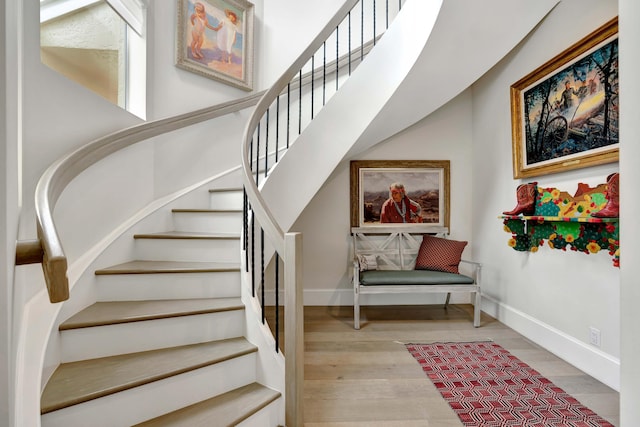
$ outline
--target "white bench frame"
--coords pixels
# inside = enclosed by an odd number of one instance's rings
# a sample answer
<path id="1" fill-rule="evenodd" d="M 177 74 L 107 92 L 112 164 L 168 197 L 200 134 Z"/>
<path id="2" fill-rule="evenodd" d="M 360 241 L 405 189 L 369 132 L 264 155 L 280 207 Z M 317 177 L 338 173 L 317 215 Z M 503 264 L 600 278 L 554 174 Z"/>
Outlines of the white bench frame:
<path id="1" fill-rule="evenodd" d="M 413 270 L 422 239 L 423 234 L 435 234 L 445 238 L 448 234 L 448 229 L 444 227 L 400 227 L 352 227 L 351 232 L 353 239 L 354 328 L 360 330 L 360 294 L 422 293 L 446 293 L 445 308 L 447 307 L 452 292 L 470 292 L 474 306 L 474 327 L 480 326 L 481 303 L 481 290 L 480 286 L 481 272 L 481 263 L 465 260 L 460 261 L 470 269 L 470 274 L 461 271 L 461 273 L 473 279 L 474 284 L 440 284 L 418 285 L 377 285 L 365 286 L 360 283 L 360 271 L 357 255 L 376 255 L 379 270 Z"/>

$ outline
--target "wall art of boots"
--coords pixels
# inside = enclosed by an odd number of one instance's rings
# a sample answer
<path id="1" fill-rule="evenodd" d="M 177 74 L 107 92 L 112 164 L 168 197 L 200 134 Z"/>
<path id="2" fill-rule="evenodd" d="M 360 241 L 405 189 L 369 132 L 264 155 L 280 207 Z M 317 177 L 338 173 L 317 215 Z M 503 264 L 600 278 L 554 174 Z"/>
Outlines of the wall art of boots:
<path id="1" fill-rule="evenodd" d="M 607 202 L 604 208 L 597 212 L 591 214 L 591 216 L 601 218 L 612 218 L 619 217 L 619 173 L 612 173 L 607 178 L 607 188 L 606 192 Z"/>
<path id="2" fill-rule="evenodd" d="M 517 215 L 522 214 L 526 216 L 534 214 L 537 194 L 537 182 L 532 182 L 530 183 L 522 184 L 518 186 L 516 191 L 517 203 L 516 207 L 512 210 L 503 212 L 504 215 Z"/>

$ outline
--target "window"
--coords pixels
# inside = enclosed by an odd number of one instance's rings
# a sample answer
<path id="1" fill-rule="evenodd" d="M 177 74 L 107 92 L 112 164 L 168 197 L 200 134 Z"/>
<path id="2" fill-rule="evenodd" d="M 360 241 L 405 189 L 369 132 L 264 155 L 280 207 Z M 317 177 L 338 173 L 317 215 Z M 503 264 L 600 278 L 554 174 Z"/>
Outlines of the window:
<path id="1" fill-rule="evenodd" d="M 40 0 L 40 35 L 41 59 L 44 64 L 70 79 L 82 85 L 117 105 L 143 118 L 145 117 L 145 77 L 146 72 L 143 5 L 139 0 Z"/>

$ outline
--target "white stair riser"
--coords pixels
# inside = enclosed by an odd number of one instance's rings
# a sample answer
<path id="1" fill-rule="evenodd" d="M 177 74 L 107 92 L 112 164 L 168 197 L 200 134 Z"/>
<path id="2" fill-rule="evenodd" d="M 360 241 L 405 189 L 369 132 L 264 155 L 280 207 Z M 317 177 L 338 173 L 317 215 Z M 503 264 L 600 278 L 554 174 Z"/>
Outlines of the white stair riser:
<path id="1" fill-rule="evenodd" d="M 284 398 L 279 398 L 250 417 L 236 425 L 236 427 L 254 427 L 277 426 L 283 424 L 281 414 L 284 414 Z"/>
<path id="2" fill-rule="evenodd" d="M 197 343 L 238 337 L 243 336 L 245 328 L 245 319 L 244 310 L 229 311 L 214 313 L 152 320 L 61 331 L 61 357 L 63 363 L 95 358 Z"/>
<path id="3" fill-rule="evenodd" d="M 240 189 L 240 191 L 218 191 L 210 192 L 210 207 L 213 209 L 243 209 L 243 193 Z"/>
<path id="4" fill-rule="evenodd" d="M 134 251 L 136 260 L 190 261 L 193 262 L 239 262 L 240 254 L 240 239 L 141 239 L 135 239 Z"/>
<path id="5" fill-rule="evenodd" d="M 42 427 L 103 427 L 130 426 L 198 402 L 224 393 L 256 381 L 256 355 L 253 353 L 206 367 L 137 387 L 46 414 L 42 416 Z"/>
<path id="6" fill-rule="evenodd" d="M 96 276 L 97 290 L 97 301 L 118 301 L 141 300 L 212 298 L 238 297 L 241 293 L 240 283 L 241 277 L 239 271 L 231 271 L 227 272 L 195 273 L 145 274 L 105 275 Z"/>
<path id="7" fill-rule="evenodd" d="M 176 231 L 198 232 L 240 232 L 242 229 L 242 214 L 238 212 L 173 212 L 173 218 L 174 226 Z"/>

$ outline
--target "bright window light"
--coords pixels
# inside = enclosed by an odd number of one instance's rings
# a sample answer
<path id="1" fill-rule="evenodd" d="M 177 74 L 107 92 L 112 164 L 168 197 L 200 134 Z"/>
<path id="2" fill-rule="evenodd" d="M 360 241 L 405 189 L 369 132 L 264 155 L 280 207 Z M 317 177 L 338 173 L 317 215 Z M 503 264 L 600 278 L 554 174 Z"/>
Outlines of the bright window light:
<path id="1" fill-rule="evenodd" d="M 145 79 L 146 73 L 144 29 L 144 4 L 137 0 L 40 0 L 41 7 L 40 22 L 41 59 L 44 64 L 124 109 L 145 119 Z"/>

